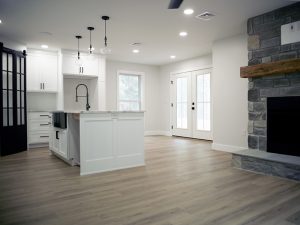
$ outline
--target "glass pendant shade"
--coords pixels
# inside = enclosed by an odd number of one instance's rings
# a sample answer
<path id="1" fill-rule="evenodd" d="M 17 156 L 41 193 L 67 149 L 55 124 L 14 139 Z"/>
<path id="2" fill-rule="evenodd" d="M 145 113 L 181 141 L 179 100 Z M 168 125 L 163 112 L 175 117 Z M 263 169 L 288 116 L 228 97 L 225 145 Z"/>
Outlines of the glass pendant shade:
<path id="1" fill-rule="evenodd" d="M 105 46 L 104 47 L 100 49 L 100 53 L 104 55 L 106 55 L 111 54 L 111 50 L 112 51 L 109 47 Z"/>

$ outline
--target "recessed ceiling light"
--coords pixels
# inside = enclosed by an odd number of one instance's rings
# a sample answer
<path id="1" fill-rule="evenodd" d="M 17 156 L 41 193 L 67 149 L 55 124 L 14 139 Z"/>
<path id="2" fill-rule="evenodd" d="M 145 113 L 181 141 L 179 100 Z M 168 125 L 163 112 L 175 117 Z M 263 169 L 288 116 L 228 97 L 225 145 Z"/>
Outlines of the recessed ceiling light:
<path id="1" fill-rule="evenodd" d="M 139 50 L 137 49 L 132 50 L 133 53 L 139 53 Z"/>
<path id="2" fill-rule="evenodd" d="M 171 55 L 170 57 L 171 59 L 175 59 L 177 57 L 175 55 Z"/>
<path id="3" fill-rule="evenodd" d="M 184 14 L 189 15 L 193 14 L 194 12 L 194 10 L 190 8 L 184 10 Z"/>
<path id="4" fill-rule="evenodd" d="M 48 45 L 43 44 L 42 46 L 41 44 L 41 48 L 46 49 L 48 49 Z"/>
<path id="5" fill-rule="evenodd" d="M 178 34 L 183 37 L 184 37 L 188 35 L 188 33 L 184 31 L 183 31 Z"/>

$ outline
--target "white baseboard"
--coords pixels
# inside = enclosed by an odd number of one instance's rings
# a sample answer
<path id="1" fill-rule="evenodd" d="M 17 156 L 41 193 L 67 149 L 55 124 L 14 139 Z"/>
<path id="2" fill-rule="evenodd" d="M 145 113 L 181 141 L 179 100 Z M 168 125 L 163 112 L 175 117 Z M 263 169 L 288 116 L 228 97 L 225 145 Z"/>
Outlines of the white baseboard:
<path id="1" fill-rule="evenodd" d="M 227 152 L 234 153 L 239 151 L 249 149 L 245 147 L 235 146 L 227 145 L 215 143 L 212 143 L 212 150 L 215 150 Z"/>
<path id="2" fill-rule="evenodd" d="M 145 131 L 144 134 L 146 136 L 154 136 L 158 135 L 165 136 L 172 136 L 170 131 Z"/>

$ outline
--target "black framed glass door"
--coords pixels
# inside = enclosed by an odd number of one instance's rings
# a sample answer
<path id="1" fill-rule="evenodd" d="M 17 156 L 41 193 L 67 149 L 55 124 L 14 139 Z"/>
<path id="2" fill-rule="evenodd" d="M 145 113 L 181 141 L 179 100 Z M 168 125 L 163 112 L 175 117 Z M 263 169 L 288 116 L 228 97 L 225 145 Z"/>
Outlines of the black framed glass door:
<path id="1" fill-rule="evenodd" d="M 0 59 L 1 74 L 0 81 L 0 127 L 1 131 L 0 144 L 0 152 L 1 156 L 12 154 L 23 151 L 27 149 L 27 131 L 26 98 L 26 56 L 25 52 L 20 52 L 12 50 L 13 49 L 4 48 L 2 43 L 0 43 L 0 52 L 1 50 Z"/>

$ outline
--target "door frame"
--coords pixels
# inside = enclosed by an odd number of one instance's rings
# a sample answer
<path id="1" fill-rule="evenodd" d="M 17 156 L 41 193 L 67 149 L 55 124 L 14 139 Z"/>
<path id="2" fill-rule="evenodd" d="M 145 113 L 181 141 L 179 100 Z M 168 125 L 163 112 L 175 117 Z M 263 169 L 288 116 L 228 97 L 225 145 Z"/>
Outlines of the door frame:
<path id="1" fill-rule="evenodd" d="M 175 136 L 173 133 L 174 121 L 174 117 L 173 113 L 172 104 L 174 102 L 173 89 L 174 77 L 176 74 L 187 73 L 192 73 L 196 71 L 203 70 L 210 70 L 210 79 L 211 105 L 211 137 L 206 140 L 213 140 L 213 96 L 212 92 L 213 74 L 213 66 L 211 65 L 205 65 L 207 66 L 194 67 L 190 69 L 173 71 L 174 72 L 170 72 L 169 79 L 169 97 L 169 105 L 170 109 L 169 111 L 170 121 L 169 119 L 170 134 L 171 136 Z"/>

